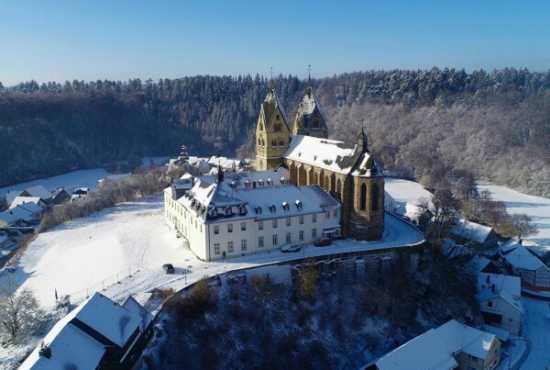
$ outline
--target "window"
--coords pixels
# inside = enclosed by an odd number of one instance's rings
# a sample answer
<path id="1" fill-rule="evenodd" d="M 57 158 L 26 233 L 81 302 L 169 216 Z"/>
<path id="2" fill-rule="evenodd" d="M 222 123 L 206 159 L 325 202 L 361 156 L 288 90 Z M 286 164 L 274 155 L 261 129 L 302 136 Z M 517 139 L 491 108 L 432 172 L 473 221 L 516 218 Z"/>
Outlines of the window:
<path id="1" fill-rule="evenodd" d="M 363 183 L 361 186 L 360 193 L 360 210 L 365 210 L 366 208 L 366 198 L 367 188 L 366 184 Z"/>
<path id="2" fill-rule="evenodd" d="M 489 299 L 487 306 L 489 307 L 493 307 L 493 302 L 490 300 Z"/>
<path id="3" fill-rule="evenodd" d="M 226 210 L 226 216 L 231 216 L 232 214 L 232 208 L 230 207 L 229 206 Z"/>
<path id="4" fill-rule="evenodd" d="M 338 210 L 334 210 L 333 213 L 333 217 L 336 218 L 338 217 Z"/>
<path id="5" fill-rule="evenodd" d="M 291 241 L 291 233 L 289 232 L 287 233 L 286 234 L 286 243 L 290 243 Z"/>
<path id="6" fill-rule="evenodd" d="M 281 128 L 282 128 L 281 124 L 274 124 L 274 131 L 277 132 L 281 132 Z"/>
<path id="7" fill-rule="evenodd" d="M 312 238 L 313 238 L 315 239 L 317 235 L 317 231 L 316 229 L 312 229 Z"/>
<path id="8" fill-rule="evenodd" d="M 228 241 L 228 252 L 231 253 L 234 251 L 233 241 Z"/>
<path id="9" fill-rule="evenodd" d="M 274 205 L 273 205 L 269 206 L 269 208 L 271 213 L 275 213 L 276 211 L 276 206 Z"/>
<path id="10" fill-rule="evenodd" d="M 231 223 L 227 225 L 228 233 L 232 233 L 233 231 L 233 224 Z"/>
<path id="11" fill-rule="evenodd" d="M 260 236 L 258 240 L 258 246 L 259 248 L 263 248 L 264 246 L 264 237 L 262 236 Z"/>
<path id="12" fill-rule="evenodd" d="M 246 222 L 241 222 L 241 231 L 246 231 Z"/>
<path id="13" fill-rule="evenodd" d="M 378 208 L 379 198 L 379 189 L 378 184 L 374 184 L 372 190 L 371 210 L 374 211 L 378 211 L 379 207 Z"/>
<path id="14" fill-rule="evenodd" d="M 248 240 L 245 239 L 241 240 L 241 249 L 242 251 L 246 251 L 247 249 L 247 241 Z"/>
<path id="15" fill-rule="evenodd" d="M 468 355 L 468 359 L 470 360 L 477 361 L 477 357 L 470 355 Z"/>
<path id="16" fill-rule="evenodd" d="M 299 224 L 304 224 L 304 216 L 299 216 Z"/>
<path id="17" fill-rule="evenodd" d="M 313 223 L 317 222 L 317 216 L 318 215 L 314 214 L 312 216 L 312 221 Z"/>
<path id="18" fill-rule="evenodd" d="M 263 230 L 263 221 L 259 221 L 258 224 L 258 228 L 259 230 Z"/>
<path id="19" fill-rule="evenodd" d="M 277 113 L 276 118 L 277 121 L 280 120 L 280 115 L 278 114 Z"/>
<path id="20" fill-rule="evenodd" d="M 219 234 L 219 226 L 215 225 L 217 226 L 214 226 L 214 234 L 217 234 L 215 235 Z"/>
<path id="21" fill-rule="evenodd" d="M 290 218 L 286 218 L 286 226 L 291 226 L 291 218 L 289 217 Z"/>
<path id="22" fill-rule="evenodd" d="M 329 219 L 330 217 L 330 211 L 327 211 L 325 214 L 325 219 Z"/>
<path id="23" fill-rule="evenodd" d="M 278 243 L 278 239 L 277 235 L 273 235 L 272 238 L 272 242 L 275 247 Z"/>
<path id="24" fill-rule="evenodd" d="M 220 254 L 220 245 L 219 243 L 215 243 L 214 246 L 215 254 Z"/>
<path id="25" fill-rule="evenodd" d="M 200 233 L 202 233 L 202 224 L 200 224 L 199 230 L 200 228 Z"/>
<path id="26" fill-rule="evenodd" d="M 303 241 L 304 239 L 304 231 L 299 231 L 299 241 Z"/>
<path id="27" fill-rule="evenodd" d="M 272 224 L 273 228 L 277 228 L 277 223 L 278 225 L 277 220 L 278 219 L 274 219 L 272 222 Z"/>

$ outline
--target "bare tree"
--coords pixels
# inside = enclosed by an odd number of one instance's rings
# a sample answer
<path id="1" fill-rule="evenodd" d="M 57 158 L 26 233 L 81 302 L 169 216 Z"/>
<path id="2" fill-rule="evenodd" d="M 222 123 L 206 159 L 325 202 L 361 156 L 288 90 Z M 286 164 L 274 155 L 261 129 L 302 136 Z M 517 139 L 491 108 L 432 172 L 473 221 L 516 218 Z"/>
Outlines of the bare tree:
<path id="1" fill-rule="evenodd" d="M 18 343 L 20 339 L 33 334 L 42 324 L 43 313 L 32 291 L 28 289 L 24 289 L 20 291 L 16 291 L 17 287 L 12 278 L 8 278 L 4 285 L 0 285 L 0 335 L 7 341 L 11 343 Z"/>
<path id="2" fill-rule="evenodd" d="M 439 248 L 443 244 L 443 240 L 449 235 L 450 230 L 457 215 L 457 210 L 456 206 L 457 202 L 450 188 L 446 186 L 441 188 L 437 189 L 432 199 L 433 208 L 433 217 L 431 222 L 428 226 L 426 232 L 426 236 L 432 247 Z"/>
<path id="3" fill-rule="evenodd" d="M 538 229 L 532 222 L 530 217 L 525 214 L 513 214 L 508 217 L 513 228 L 514 233 L 516 237 L 521 240 L 523 237 L 534 234 L 538 233 Z"/>

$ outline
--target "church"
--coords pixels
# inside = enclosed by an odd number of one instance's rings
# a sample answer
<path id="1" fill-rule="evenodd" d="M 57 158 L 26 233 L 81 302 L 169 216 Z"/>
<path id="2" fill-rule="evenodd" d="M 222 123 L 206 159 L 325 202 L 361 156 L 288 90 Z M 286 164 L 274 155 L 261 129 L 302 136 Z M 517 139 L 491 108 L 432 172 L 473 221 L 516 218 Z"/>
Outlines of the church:
<path id="1" fill-rule="evenodd" d="M 256 171 L 273 170 L 282 167 L 288 170 L 290 183 L 297 186 L 317 185 L 341 203 L 341 228 L 342 236 L 362 240 L 376 240 L 382 238 L 384 229 L 384 180 L 382 172 L 368 149 L 368 140 L 363 128 L 358 135 L 354 144 L 328 139 L 327 121 L 320 104 L 309 82 L 298 108 L 291 127 L 284 109 L 273 87 L 270 87 L 260 110 L 256 128 Z"/>

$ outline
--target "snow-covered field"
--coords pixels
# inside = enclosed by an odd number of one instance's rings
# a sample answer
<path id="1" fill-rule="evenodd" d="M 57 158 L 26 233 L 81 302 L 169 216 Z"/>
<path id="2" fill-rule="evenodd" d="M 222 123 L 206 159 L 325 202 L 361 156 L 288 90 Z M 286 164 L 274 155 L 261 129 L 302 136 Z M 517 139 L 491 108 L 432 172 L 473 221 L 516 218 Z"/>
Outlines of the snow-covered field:
<path id="1" fill-rule="evenodd" d="M 478 184 L 478 191 L 487 190 L 491 192 L 493 199 L 502 201 L 505 203 L 508 213 L 512 214 L 517 213 L 522 213 L 527 214 L 538 227 L 539 231 L 536 235 L 532 235 L 524 239 L 530 240 L 540 245 L 540 249 L 550 251 L 550 199 L 523 194 L 508 188 L 501 186 L 486 184 Z"/>
<path id="2" fill-rule="evenodd" d="M 169 287 L 180 289 L 205 275 L 210 275 L 230 270 L 310 256 L 329 254 L 337 252 L 365 250 L 416 243 L 422 240 L 422 235 L 405 223 L 392 216 L 386 216 L 385 238 L 381 241 L 371 242 L 362 242 L 347 240 L 336 241 L 332 246 L 320 248 L 309 246 L 302 252 L 294 254 L 283 254 L 279 250 L 231 259 L 226 262 L 214 262 L 208 263 L 198 260 L 186 247 L 184 239 L 176 238 L 175 233 L 164 224 L 162 195 L 152 197 L 118 205 L 85 218 L 75 220 L 40 235 L 29 246 L 17 263 L 17 271 L 12 274 L 18 286 L 32 289 L 44 307 L 53 305 L 55 289 L 61 295 L 70 294 L 72 303 L 82 300 L 91 292 L 105 288 L 104 294 L 114 298 L 147 292 L 156 287 Z M 160 267 L 167 262 L 173 263 L 177 270 L 175 275 L 166 275 Z M 184 275 L 184 269 L 189 271 Z"/>
<path id="3" fill-rule="evenodd" d="M 432 198 L 432 194 L 423 188 L 422 185 L 416 182 L 394 178 L 385 178 L 385 191 L 396 201 L 402 203 L 406 203 L 414 205 L 420 205 Z"/>
<path id="4" fill-rule="evenodd" d="M 60 175 L 44 178 L 0 188 L 0 196 L 4 196 L 8 190 L 22 190 L 29 187 L 37 185 L 42 185 L 48 190 L 61 187 L 71 190 L 78 187 L 87 187 L 91 189 L 97 188 L 99 180 L 109 175 L 103 168 L 97 168 L 99 169 L 81 170 L 74 171 Z M 152 160 L 155 165 L 161 164 L 167 160 L 167 157 L 145 157 L 141 159 L 146 166 Z"/>

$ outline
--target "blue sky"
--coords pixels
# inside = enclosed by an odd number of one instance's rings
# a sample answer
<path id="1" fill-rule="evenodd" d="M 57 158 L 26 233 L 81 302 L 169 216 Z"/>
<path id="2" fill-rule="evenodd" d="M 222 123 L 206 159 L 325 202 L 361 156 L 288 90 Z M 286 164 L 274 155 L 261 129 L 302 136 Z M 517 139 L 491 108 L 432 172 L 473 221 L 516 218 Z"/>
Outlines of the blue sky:
<path id="1" fill-rule="evenodd" d="M 261 74 L 268 76 L 272 66 L 275 73 L 291 74 L 306 78 L 308 64 L 312 64 L 312 77 L 324 77 L 338 73 L 375 69 L 425 69 L 433 66 L 463 68 L 467 70 L 512 67 L 541 71 L 550 70 L 550 0 L 485 1 L 481 0 L 447 1 L 400 0 L 280 1 L 203 0 L 199 1 L 83 0 L 0 0 L 0 81 L 7 85 L 34 79 L 40 82 L 51 81 L 143 78 L 170 78 L 200 74 L 220 75 Z"/>

